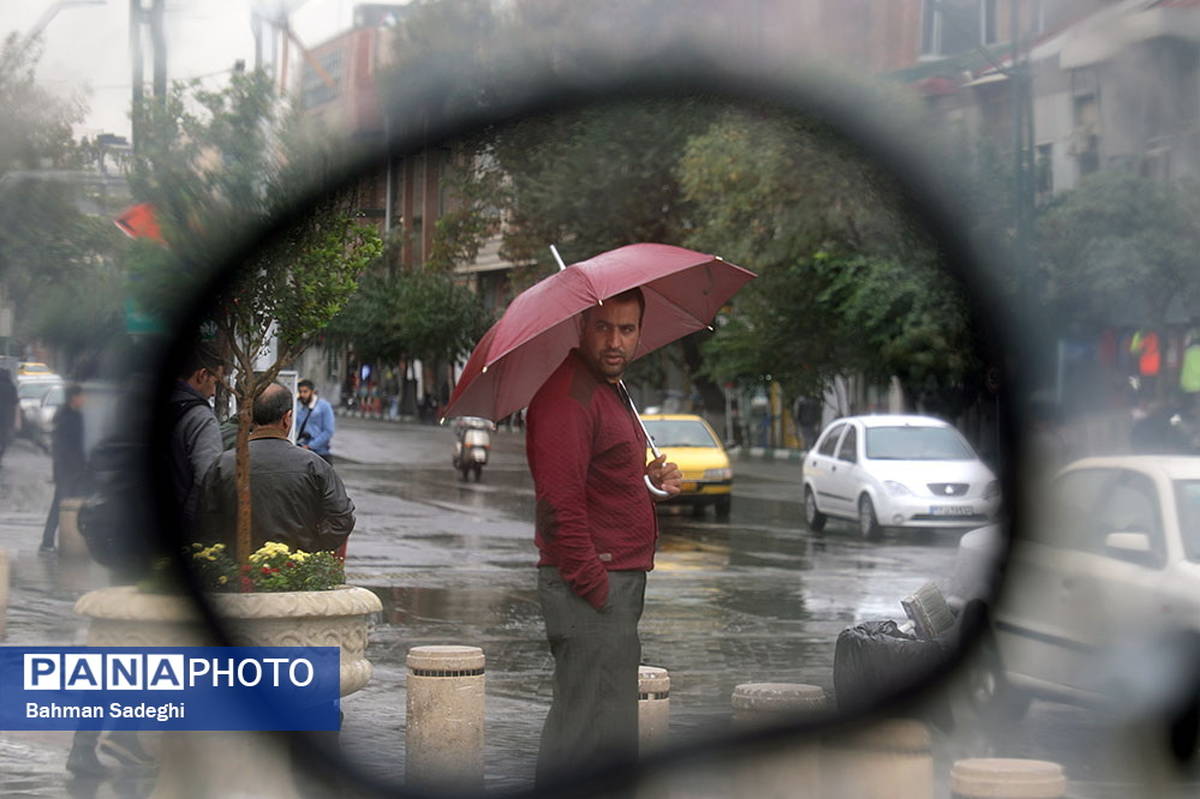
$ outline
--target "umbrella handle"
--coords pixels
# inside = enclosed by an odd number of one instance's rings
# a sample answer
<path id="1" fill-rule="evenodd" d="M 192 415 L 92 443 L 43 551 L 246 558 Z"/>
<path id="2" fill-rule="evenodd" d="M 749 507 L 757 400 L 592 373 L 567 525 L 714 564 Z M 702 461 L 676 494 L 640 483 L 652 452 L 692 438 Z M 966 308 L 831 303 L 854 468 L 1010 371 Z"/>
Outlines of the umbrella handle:
<path id="1" fill-rule="evenodd" d="M 623 382 L 621 380 L 619 384 L 627 400 L 629 406 L 633 413 L 634 417 L 638 422 L 647 441 L 656 459 L 662 454 L 658 449 L 640 417 L 638 410 Z M 644 475 L 644 481 L 648 489 L 653 496 L 663 499 L 672 496 L 670 492 L 664 490 L 654 485 L 648 475 Z"/>

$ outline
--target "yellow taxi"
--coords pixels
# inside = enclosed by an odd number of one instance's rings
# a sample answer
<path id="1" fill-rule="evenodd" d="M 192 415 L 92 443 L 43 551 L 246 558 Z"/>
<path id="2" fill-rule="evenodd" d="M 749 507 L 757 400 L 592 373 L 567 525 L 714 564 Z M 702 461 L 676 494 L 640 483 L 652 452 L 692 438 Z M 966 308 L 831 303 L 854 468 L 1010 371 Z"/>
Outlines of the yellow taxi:
<path id="1" fill-rule="evenodd" d="M 49 376 L 53 374 L 52 371 L 47 364 L 41 362 L 27 361 L 19 362 L 17 373 L 20 376 Z"/>
<path id="2" fill-rule="evenodd" d="M 666 455 L 667 461 L 676 463 L 683 474 L 682 493 L 666 503 L 689 505 L 701 513 L 706 506 L 713 505 L 718 518 L 727 518 L 730 512 L 733 475 L 730 461 L 719 438 L 707 422 L 699 416 L 688 414 L 646 414 L 641 417 L 656 446 Z M 647 449 L 647 462 L 653 458 L 653 453 Z"/>

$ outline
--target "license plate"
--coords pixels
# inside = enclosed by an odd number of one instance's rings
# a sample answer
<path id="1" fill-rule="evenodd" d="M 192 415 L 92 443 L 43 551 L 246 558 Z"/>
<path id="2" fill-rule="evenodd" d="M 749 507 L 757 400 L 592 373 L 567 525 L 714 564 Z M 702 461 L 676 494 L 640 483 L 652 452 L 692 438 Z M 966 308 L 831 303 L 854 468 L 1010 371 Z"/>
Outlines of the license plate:
<path id="1" fill-rule="evenodd" d="M 948 506 L 932 506 L 930 509 L 930 515 L 937 516 L 971 516 L 975 514 L 973 506 L 963 505 L 950 505 Z"/>

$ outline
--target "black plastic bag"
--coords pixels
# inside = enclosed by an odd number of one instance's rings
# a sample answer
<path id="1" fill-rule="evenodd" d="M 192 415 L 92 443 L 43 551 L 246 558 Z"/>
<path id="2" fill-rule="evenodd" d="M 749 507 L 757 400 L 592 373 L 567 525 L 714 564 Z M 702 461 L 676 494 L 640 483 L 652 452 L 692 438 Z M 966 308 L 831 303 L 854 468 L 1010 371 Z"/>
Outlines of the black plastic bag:
<path id="1" fill-rule="evenodd" d="M 882 699 L 895 697 L 904 690 L 913 688 L 917 682 L 943 664 L 950 654 L 949 642 L 945 638 L 923 640 L 900 630 L 894 620 L 868 622 L 843 630 L 837 638 L 834 662 L 834 685 L 838 707 L 843 711 L 853 711 L 877 704 Z"/>

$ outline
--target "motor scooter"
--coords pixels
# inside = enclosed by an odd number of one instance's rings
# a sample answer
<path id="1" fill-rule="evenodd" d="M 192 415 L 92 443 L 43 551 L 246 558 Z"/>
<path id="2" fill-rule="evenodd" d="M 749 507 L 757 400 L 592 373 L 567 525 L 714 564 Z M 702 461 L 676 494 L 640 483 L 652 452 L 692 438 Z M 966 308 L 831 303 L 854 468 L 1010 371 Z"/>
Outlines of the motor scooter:
<path id="1" fill-rule="evenodd" d="M 495 430 L 495 426 L 490 420 L 474 417 L 461 417 L 454 422 L 456 437 L 455 449 L 452 461 L 454 468 L 460 473 L 462 481 L 467 481 L 473 471 L 477 483 L 481 480 L 483 466 L 487 463 L 491 446 L 491 432 Z"/>

